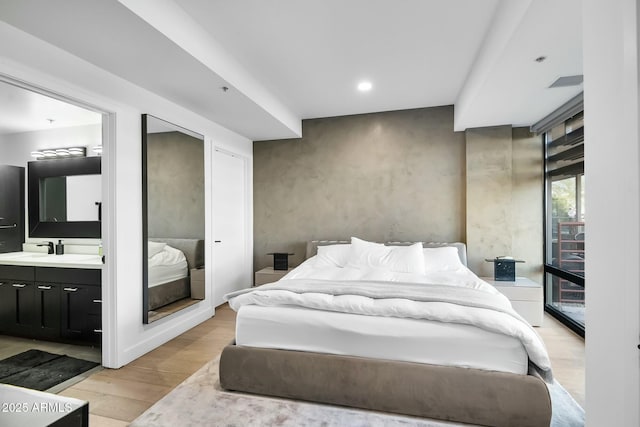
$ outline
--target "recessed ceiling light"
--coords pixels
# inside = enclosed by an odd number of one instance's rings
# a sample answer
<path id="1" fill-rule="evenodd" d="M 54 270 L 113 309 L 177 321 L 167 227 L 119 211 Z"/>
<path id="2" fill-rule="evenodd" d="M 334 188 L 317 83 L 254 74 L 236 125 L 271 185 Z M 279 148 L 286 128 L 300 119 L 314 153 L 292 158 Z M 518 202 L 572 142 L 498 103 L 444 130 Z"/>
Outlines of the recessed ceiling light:
<path id="1" fill-rule="evenodd" d="M 367 91 L 371 90 L 372 86 L 371 82 L 367 81 L 363 81 L 359 83 L 357 87 L 359 91 Z"/>
<path id="2" fill-rule="evenodd" d="M 583 83 L 583 75 L 574 75 L 570 76 L 564 76 L 560 77 L 549 86 L 549 88 L 566 87 L 573 86 L 577 86 Z"/>

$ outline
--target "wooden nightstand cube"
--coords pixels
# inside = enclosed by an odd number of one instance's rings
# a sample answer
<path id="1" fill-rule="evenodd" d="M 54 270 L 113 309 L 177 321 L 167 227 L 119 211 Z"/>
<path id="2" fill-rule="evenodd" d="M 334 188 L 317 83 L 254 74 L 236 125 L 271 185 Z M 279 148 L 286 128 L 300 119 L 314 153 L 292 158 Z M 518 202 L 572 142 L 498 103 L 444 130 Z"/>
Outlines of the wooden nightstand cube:
<path id="1" fill-rule="evenodd" d="M 509 299 L 515 311 L 519 314 L 533 326 L 541 326 L 544 312 L 543 305 L 543 290 L 541 285 L 527 278 L 517 277 L 515 281 L 496 281 L 492 278 L 484 277 L 480 278 L 492 285 Z"/>
<path id="2" fill-rule="evenodd" d="M 259 286 L 268 283 L 276 282 L 286 275 L 292 268 L 287 269 L 289 270 L 274 270 L 273 267 L 267 267 L 255 272 L 254 282 L 254 286 Z"/>

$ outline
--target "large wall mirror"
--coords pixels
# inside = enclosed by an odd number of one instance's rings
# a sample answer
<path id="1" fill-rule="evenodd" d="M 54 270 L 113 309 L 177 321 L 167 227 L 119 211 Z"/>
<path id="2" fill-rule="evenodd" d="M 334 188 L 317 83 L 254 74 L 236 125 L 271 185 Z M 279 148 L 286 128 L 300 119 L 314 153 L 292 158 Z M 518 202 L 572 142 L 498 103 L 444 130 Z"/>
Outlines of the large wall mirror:
<path id="1" fill-rule="evenodd" d="M 102 205 L 101 188 L 101 157 L 81 157 L 62 159 L 33 161 L 28 163 L 28 201 L 29 237 L 101 238 L 101 209 Z"/>
<path id="2" fill-rule="evenodd" d="M 143 228 L 143 323 L 149 323 L 164 317 L 197 302 L 205 297 L 204 253 L 205 243 L 205 213 L 204 136 L 150 115 L 144 114 L 142 118 L 142 152 Z"/>

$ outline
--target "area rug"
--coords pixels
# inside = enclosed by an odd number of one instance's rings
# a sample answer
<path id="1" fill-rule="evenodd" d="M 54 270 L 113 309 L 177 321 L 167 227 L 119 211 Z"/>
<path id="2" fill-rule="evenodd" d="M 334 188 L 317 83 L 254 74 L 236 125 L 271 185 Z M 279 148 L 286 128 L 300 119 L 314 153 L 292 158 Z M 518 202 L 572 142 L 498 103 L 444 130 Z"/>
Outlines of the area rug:
<path id="1" fill-rule="evenodd" d="M 130 424 L 131 427 L 172 427 L 178 425 L 185 427 L 192 426 L 236 427 L 255 426 L 304 427 L 320 426 L 327 427 L 349 426 L 357 427 L 374 426 L 397 427 L 428 427 L 463 426 L 460 424 L 349 408 L 226 391 L 220 388 L 219 382 L 218 365 L 219 359 L 215 359 L 204 366 Z M 584 412 L 557 381 L 550 388 L 553 412 L 552 427 L 584 427 Z"/>
<path id="2" fill-rule="evenodd" d="M 47 390 L 56 385 L 63 382 L 99 365 L 98 363 L 33 349 L 4 359 L 0 361 L 0 383 L 8 384 L 41 391 Z"/>

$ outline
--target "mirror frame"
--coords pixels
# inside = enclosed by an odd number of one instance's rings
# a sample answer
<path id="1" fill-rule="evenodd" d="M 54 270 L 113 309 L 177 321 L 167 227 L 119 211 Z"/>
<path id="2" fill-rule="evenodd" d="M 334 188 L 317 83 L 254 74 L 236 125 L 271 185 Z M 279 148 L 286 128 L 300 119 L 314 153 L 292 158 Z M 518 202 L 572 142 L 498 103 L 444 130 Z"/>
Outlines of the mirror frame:
<path id="1" fill-rule="evenodd" d="M 152 118 L 161 122 L 174 130 L 204 141 L 204 135 L 195 132 L 149 114 L 141 114 L 141 145 L 142 157 L 141 161 L 142 169 L 142 256 L 142 263 L 143 311 L 143 324 L 149 324 L 149 305 L 148 284 L 149 280 L 148 265 L 148 183 L 148 118 Z"/>
<path id="2" fill-rule="evenodd" d="M 58 222 L 40 221 L 40 180 L 45 178 L 52 177 L 83 175 L 101 175 L 101 156 L 85 157 L 31 161 L 27 163 L 28 173 L 28 209 L 29 237 L 64 238 L 101 238 L 101 221 L 84 221 Z"/>

